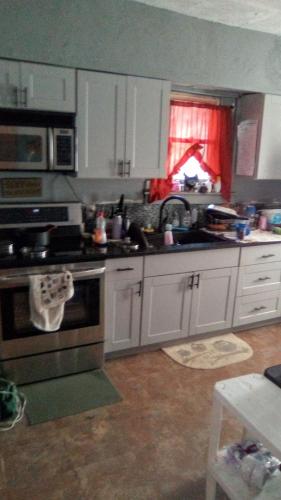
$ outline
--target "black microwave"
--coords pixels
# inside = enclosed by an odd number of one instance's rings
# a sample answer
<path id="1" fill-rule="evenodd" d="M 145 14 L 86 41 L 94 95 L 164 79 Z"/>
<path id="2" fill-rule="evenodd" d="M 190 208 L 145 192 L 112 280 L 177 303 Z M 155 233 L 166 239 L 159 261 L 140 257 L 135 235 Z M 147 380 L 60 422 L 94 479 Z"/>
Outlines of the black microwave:
<path id="1" fill-rule="evenodd" d="M 76 173 L 75 134 L 75 128 L 72 120 L 60 119 L 56 119 L 52 116 L 36 114 L 14 115 L 8 115 L 9 119 L 3 120 L 0 112 L 0 171 L 38 171 L 42 172 L 46 171 L 72 173 Z"/>

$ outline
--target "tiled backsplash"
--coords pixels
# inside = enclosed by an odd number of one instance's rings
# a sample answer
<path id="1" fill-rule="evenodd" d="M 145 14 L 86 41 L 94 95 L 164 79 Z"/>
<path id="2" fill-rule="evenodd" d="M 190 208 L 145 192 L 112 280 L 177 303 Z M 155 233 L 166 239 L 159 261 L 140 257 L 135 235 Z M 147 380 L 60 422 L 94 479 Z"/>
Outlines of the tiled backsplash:
<path id="1" fill-rule="evenodd" d="M 159 218 L 160 204 L 158 203 L 153 204 L 131 203 L 126 203 L 123 205 L 127 207 L 127 215 L 130 220 L 138 223 L 141 227 L 145 227 L 150 223 L 152 227 L 157 228 L 159 223 Z M 163 213 L 163 218 L 167 216 L 167 222 L 171 223 L 175 212 L 179 215 L 180 222 L 186 213 L 185 208 L 182 203 L 175 203 L 169 202 L 165 207 Z M 101 204 L 96 204 L 96 213 L 100 210 L 104 210 L 106 218 L 109 217 L 112 212 L 112 206 L 114 211 L 116 210 L 118 205 L 116 204 L 105 205 Z M 192 209 L 195 208 L 198 210 L 199 221 L 201 221 L 204 216 L 203 212 L 207 205 L 192 205 Z"/>

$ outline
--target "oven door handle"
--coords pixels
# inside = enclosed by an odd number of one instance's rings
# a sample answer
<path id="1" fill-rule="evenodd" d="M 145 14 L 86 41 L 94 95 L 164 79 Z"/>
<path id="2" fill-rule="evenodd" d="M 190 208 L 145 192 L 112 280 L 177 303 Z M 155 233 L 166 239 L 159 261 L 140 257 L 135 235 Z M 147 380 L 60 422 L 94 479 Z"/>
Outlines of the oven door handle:
<path id="1" fill-rule="evenodd" d="M 7 276 L 0 276 L 0 288 L 6 288 L 20 286 L 29 286 L 29 277 L 31 276 L 48 274 L 52 275 L 59 274 L 69 269 L 63 269 L 59 272 L 42 273 L 36 272 L 38 273 L 29 273 L 15 274 Z M 102 275 L 105 271 L 105 267 L 99 267 L 101 268 L 92 269 L 92 268 L 75 271 L 72 272 L 72 276 L 74 281 L 86 279 L 97 276 Z"/>
<path id="2" fill-rule="evenodd" d="M 105 270 L 105 267 L 99 267 L 101 268 L 91 269 L 87 269 L 79 271 L 74 271 L 72 274 L 73 279 L 74 281 L 80 279 L 86 279 L 92 276 L 94 276 L 104 274 Z"/>

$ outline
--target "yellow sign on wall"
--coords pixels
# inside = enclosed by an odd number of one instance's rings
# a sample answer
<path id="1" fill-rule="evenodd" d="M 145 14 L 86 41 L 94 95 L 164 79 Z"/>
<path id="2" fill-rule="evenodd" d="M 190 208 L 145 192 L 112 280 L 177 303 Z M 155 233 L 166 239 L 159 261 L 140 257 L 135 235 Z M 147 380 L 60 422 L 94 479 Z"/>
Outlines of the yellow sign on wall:
<path id="1" fill-rule="evenodd" d="M 42 178 L 5 178 L 7 179 L 2 179 L 1 184 L 2 189 L 1 189 L 3 198 L 4 197 L 18 198 L 23 197 L 38 197 L 42 196 Z"/>

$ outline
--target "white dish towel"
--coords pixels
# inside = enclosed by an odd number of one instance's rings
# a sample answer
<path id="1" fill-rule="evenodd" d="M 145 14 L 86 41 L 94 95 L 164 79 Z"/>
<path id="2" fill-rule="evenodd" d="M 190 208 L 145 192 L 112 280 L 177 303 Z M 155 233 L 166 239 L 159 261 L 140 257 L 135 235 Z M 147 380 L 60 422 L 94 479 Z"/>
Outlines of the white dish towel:
<path id="1" fill-rule="evenodd" d="M 68 271 L 66 271 L 61 273 L 30 276 L 29 298 L 30 312 L 30 318 L 34 326 L 41 330 L 51 332 L 59 329 L 63 319 L 65 302 L 71 298 L 74 293 L 73 281 L 72 274 Z"/>

